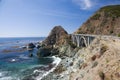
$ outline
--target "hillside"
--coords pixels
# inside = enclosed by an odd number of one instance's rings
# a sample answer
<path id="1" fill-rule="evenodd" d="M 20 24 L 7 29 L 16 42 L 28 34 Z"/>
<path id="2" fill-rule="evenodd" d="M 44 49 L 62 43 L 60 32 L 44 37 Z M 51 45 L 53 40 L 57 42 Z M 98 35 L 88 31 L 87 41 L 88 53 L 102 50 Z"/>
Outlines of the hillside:
<path id="1" fill-rule="evenodd" d="M 112 6 L 107 6 L 103 7 L 100 9 L 86 21 L 75 33 L 86 34 L 95 34 L 99 35 L 100 34 L 109 35 L 113 35 L 120 36 L 120 5 L 110 5 Z"/>

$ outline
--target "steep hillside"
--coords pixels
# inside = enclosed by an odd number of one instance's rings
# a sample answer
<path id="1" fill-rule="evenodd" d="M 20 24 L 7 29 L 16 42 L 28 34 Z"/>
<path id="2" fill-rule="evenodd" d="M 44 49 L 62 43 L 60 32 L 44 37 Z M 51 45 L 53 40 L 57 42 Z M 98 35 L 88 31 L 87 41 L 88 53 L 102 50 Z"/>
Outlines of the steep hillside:
<path id="1" fill-rule="evenodd" d="M 103 7 L 99 10 L 85 22 L 75 33 L 88 34 L 100 34 L 109 35 L 113 35 L 120 36 L 120 5 L 110 5 L 112 6 L 107 6 Z"/>
<path id="2" fill-rule="evenodd" d="M 79 80 L 120 80 L 120 60 L 119 56 L 120 58 L 119 50 L 120 52 L 119 46 L 120 48 L 120 41 L 118 37 L 118 39 L 113 37 L 114 38 L 110 37 L 105 38 L 103 36 L 100 40 L 99 38 L 93 41 L 93 43 L 82 52 L 82 50 L 78 51 L 79 57 L 75 59 L 77 60 L 74 60 L 74 65 L 76 61 L 80 59 L 84 59 L 84 63 L 80 66 L 78 70 L 75 71 L 77 72 L 72 72 L 70 78 L 70 80 L 76 80 L 74 79 Z"/>

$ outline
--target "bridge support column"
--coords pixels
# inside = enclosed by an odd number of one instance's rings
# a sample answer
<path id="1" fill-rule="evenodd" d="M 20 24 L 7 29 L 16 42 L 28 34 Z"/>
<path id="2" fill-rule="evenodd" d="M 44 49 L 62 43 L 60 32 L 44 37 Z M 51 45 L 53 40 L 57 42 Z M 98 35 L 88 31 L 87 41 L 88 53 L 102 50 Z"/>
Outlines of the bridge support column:
<path id="1" fill-rule="evenodd" d="M 73 44 L 76 44 L 76 39 L 75 35 L 72 35 L 72 38 Z"/>
<path id="2" fill-rule="evenodd" d="M 77 43 L 77 47 L 80 47 L 80 37 L 79 36 L 75 36 L 76 38 Z"/>
<path id="3" fill-rule="evenodd" d="M 88 43 L 86 44 L 90 45 L 90 37 L 87 37 L 88 42 L 87 40 Z"/>

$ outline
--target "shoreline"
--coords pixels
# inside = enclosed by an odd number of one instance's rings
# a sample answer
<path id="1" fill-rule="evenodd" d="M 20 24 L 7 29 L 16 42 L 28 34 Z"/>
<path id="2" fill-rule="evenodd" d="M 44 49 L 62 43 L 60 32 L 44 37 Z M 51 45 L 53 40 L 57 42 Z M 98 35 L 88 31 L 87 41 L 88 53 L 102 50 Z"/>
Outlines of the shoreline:
<path id="1" fill-rule="evenodd" d="M 61 61 L 61 58 L 53 56 L 51 57 L 55 60 L 51 63 L 54 65 L 55 63 L 55 66 L 50 70 L 42 75 L 42 77 L 39 76 L 34 79 L 36 80 L 41 80 L 47 76 L 52 72 L 55 72 L 53 71 L 57 68 Z M 39 72 L 39 71 L 38 70 L 38 72 Z"/>

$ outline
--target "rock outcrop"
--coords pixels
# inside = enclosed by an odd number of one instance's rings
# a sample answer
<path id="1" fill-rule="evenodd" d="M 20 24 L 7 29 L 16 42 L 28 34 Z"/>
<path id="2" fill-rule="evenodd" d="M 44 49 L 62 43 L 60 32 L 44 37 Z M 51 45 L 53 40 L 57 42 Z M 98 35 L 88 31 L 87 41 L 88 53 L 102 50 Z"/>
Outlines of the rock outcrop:
<path id="1" fill-rule="evenodd" d="M 94 34 L 98 35 L 100 34 L 107 35 L 111 35 L 120 36 L 120 5 L 110 5 L 112 6 L 107 6 L 103 7 L 99 10 L 85 22 L 75 33 L 86 34 Z"/>
<path id="2" fill-rule="evenodd" d="M 70 37 L 66 31 L 60 26 L 55 26 L 51 31 L 49 35 L 41 44 L 45 46 L 39 48 L 37 55 L 40 57 L 44 57 L 48 56 L 52 55 L 50 56 L 55 55 L 59 55 L 60 54 L 60 50 L 61 46 L 64 46 L 65 44 L 65 46 L 69 44 L 70 42 L 70 38 L 69 40 Z"/>
<path id="3" fill-rule="evenodd" d="M 62 45 L 66 43 L 66 39 L 68 38 L 68 34 L 67 31 L 66 31 L 60 26 L 55 26 L 51 31 L 49 35 L 45 40 L 44 42 L 43 40 L 43 44 L 50 46 L 50 45 L 54 46 L 52 45 L 56 46 L 54 45 L 58 46 Z"/>
<path id="4" fill-rule="evenodd" d="M 31 50 L 35 48 L 35 45 L 33 43 L 29 43 L 27 46 L 28 50 Z"/>

